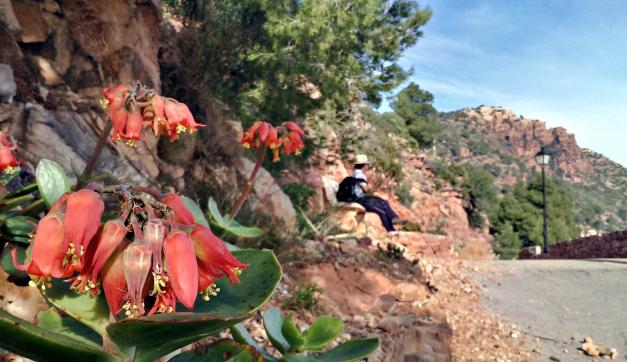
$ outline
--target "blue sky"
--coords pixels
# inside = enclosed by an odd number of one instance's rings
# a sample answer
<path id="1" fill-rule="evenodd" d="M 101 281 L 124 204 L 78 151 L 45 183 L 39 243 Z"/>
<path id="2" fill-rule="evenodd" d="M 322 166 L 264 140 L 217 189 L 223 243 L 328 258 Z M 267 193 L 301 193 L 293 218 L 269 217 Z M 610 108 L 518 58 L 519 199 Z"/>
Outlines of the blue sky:
<path id="1" fill-rule="evenodd" d="M 517 1 L 501 0 L 481 1 L 459 0 L 431 0 L 419 2 L 421 6 L 429 6 L 434 14 L 424 29 L 424 35 L 415 46 L 407 50 L 400 63 L 405 67 L 412 67 L 414 71 L 411 79 L 434 94 L 436 107 L 442 112 L 484 104 L 505 107 L 528 118 L 544 120 L 549 127 L 562 126 L 575 135 L 580 146 L 590 148 L 627 167 L 627 3 L 623 1 L 601 0 L 531 0 Z M 382 110 L 390 109 L 384 103 Z"/>

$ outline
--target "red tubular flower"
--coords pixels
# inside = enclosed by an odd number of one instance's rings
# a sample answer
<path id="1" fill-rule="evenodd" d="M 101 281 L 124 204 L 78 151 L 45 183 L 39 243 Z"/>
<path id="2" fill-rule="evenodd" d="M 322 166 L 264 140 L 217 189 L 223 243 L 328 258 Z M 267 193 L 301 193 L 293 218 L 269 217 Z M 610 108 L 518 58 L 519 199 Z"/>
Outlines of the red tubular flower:
<path id="1" fill-rule="evenodd" d="M 233 256 L 222 241 L 218 237 L 214 235 L 208 227 L 201 225 L 196 225 L 190 230 L 189 234 L 194 243 L 194 248 L 199 266 L 207 274 L 215 280 L 225 275 L 228 276 L 230 283 L 239 282 L 238 274 L 244 269 L 248 267 L 248 265 L 240 262 Z"/>
<path id="2" fill-rule="evenodd" d="M 96 247 L 93 258 L 93 263 L 90 269 L 91 277 L 92 281 L 97 281 L 100 274 L 100 272 L 104 265 L 124 239 L 127 233 L 127 229 L 123 222 L 116 220 L 109 220 L 104 225 L 95 239 Z"/>
<path id="3" fill-rule="evenodd" d="M 157 295 L 154 305 L 148 313 L 149 316 L 157 312 L 164 313 L 170 313 L 175 311 L 177 299 L 173 289 L 170 284 L 167 284 L 166 289 L 163 293 Z"/>
<path id="4" fill-rule="evenodd" d="M 245 148 L 251 148 L 255 149 L 259 147 L 260 146 L 260 142 L 259 141 L 255 136 L 257 133 L 260 127 L 262 122 L 258 121 L 255 121 L 251 127 L 246 131 L 241 139 L 240 143 L 241 142 Z"/>
<path id="5" fill-rule="evenodd" d="M 124 306 L 126 310 L 125 314 L 129 316 L 140 316 L 144 314 L 143 294 L 146 281 L 152 264 L 151 259 L 152 251 L 150 247 L 144 243 L 140 242 L 134 242 L 126 248 L 123 254 L 123 264 L 124 274 L 128 290 L 129 303 Z"/>
<path id="6" fill-rule="evenodd" d="M 15 167 L 19 166 L 19 163 L 13 153 L 11 148 L 7 147 L 3 145 L 0 145 L 0 173 L 9 172 L 7 173 L 12 173 Z"/>
<path id="7" fill-rule="evenodd" d="M 188 131 L 190 133 L 195 133 L 198 128 L 205 127 L 205 125 L 201 124 L 195 122 L 193 115 L 189 109 L 188 106 L 181 102 L 178 106 L 181 116 L 182 114 L 181 124 L 183 128 L 182 132 Z"/>
<path id="8" fill-rule="evenodd" d="M 175 221 L 181 224 L 186 225 L 191 225 L 195 223 L 194 218 L 190 210 L 186 207 L 182 198 L 178 194 L 172 193 L 161 198 L 160 202 L 164 204 L 173 209 Z"/>
<path id="9" fill-rule="evenodd" d="M 94 239 L 90 244 L 85 259 L 85 263 L 79 276 L 73 279 L 73 282 L 70 288 L 74 289 L 80 293 L 88 292 L 94 295 L 100 294 L 97 288 L 97 284 L 100 275 L 100 271 L 111 255 L 124 239 L 127 233 L 126 225 L 118 220 L 109 220 L 99 230 Z"/>
<path id="10" fill-rule="evenodd" d="M 107 87 L 103 89 L 103 96 L 106 102 L 102 102 L 108 106 L 109 106 L 117 99 L 124 99 L 130 87 L 126 84 L 122 84 L 114 88 Z"/>
<path id="11" fill-rule="evenodd" d="M 198 286 L 198 268 L 192 240 L 182 231 L 177 230 L 167 235 L 163 246 L 167 271 L 172 287 L 176 296 L 181 303 L 188 308 L 193 308 Z"/>
<path id="12" fill-rule="evenodd" d="M 285 126 L 288 130 L 296 133 L 301 136 L 304 136 L 305 134 L 298 124 L 292 121 L 285 121 L 287 122 L 283 122 L 283 126 Z"/>
<path id="13" fill-rule="evenodd" d="M 264 142 L 266 146 L 273 150 L 279 147 L 281 143 L 277 136 L 277 129 L 274 127 L 270 127 L 269 132 L 268 130 L 268 135 Z"/>
<path id="14" fill-rule="evenodd" d="M 297 153 L 298 153 L 304 148 L 304 144 L 301 139 L 298 133 L 294 132 L 290 132 L 288 135 L 289 140 L 291 140 L 292 144 L 291 151 Z"/>
<path id="15" fill-rule="evenodd" d="M 112 315 L 117 315 L 120 311 L 127 292 L 127 283 L 125 278 L 123 258 L 124 252 L 129 243 L 127 241 L 123 241 L 121 245 L 115 250 L 113 254 L 105 264 L 102 269 L 101 273 L 103 290 L 110 310 Z"/>
<path id="16" fill-rule="evenodd" d="M 64 239 L 64 228 L 63 217 L 57 213 L 53 213 L 45 216 L 39 223 L 37 227 L 35 236 L 31 248 L 31 262 L 27 265 L 21 265 L 17 263 L 15 250 L 13 250 L 13 261 L 17 269 L 25 271 L 30 275 L 46 278 L 50 278 L 54 272 L 60 270 L 62 266 L 61 264 L 65 253 L 62 247 Z"/>
<path id="17" fill-rule="evenodd" d="M 90 242 L 97 232 L 100 225 L 100 220 L 104 210 L 104 203 L 96 192 L 87 189 L 83 189 L 67 195 L 67 202 L 65 216 L 65 236 L 64 245 L 67 249 L 68 265 L 76 271 L 81 272 L 83 265 L 84 257 Z"/>
<path id="18" fill-rule="evenodd" d="M 113 125 L 112 130 L 111 138 L 113 141 L 117 141 L 122 138 L 127 125 L 127 123 L 129 116 L 129 112 L 122 108 L 117 109 L 112 109 L 110 113 L 110 117 Z"/>
<path id="19" fill-rule="evenodd" d="M 135 109 L 129 113 L 128 118 L 126 123 L 125 132 L 120 138 L 126 139 L 129 145 L 134 145 L 135 141 L 140 139 L 141 132 L 143 128 L 143 118 L 138 109 Z"/>
<path id="20" fill-rule="evenodd" d="M 268 135 L 270 128 L 271 127 L 269 123 L 265 122 L 261 122 L 260 124 L 258 134 L 259 132 L 259 138 L 261 142 L 265 141 Z"/>
<path id="21" fill-rule="evenodd" d="M 178 139 L 178 133 L 185 132 L 186 128 L 182 124 L 184 116 L 181 111 L 176 102 L 168 99 L 166 99 L 164 108 L 167 122 L 166 130 L 170 141 L 174 141 Z"/>

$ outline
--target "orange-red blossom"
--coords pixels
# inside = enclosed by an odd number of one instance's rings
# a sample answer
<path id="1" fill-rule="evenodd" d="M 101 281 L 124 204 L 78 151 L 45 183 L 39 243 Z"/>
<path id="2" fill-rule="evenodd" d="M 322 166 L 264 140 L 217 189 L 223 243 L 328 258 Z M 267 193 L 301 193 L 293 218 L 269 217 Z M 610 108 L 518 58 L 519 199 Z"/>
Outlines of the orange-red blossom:
<path id="1" fill-rule="evenodd" d="M 281 149 L 285 155 L 293 154 L 299 154 L 305 146 L 302 140 L 305 134 L 299 125 L 292 121 L 285 121 L 279 127 L 275 127 L 267 122 L 261 121 L 256 121 L 244 134 L 240 141 L 245 148 L 259 149 L 263 146 L 269 148 L 273 154 L 273 162 L 279 161 Z"/>
<path id="2" fill-rule="evenodd" d="M 100 224 L 105 204 L 96 191 L 83 189 L 65 194 L 52 206 L 49 212 L 39 223 L 28 253 L 29 258 L 23 266 L 17 262 L 17 254 L 13 251 L 13 261 L 17 268 L 27 272 L 32 278 L 31 284 L 44 290 L 51 285 L 50 280 L 54 278 L 62 278 L 72 282 L 70 288 L 80 293 L 99 294 L 101 285 L 113 316 L 123 311 L 127 316 L 136 317 L 141 315 L 176 311 L 177 302 L 192 309 L 199 291 L 207 299 L 219 292 L 214 281 L 225 276 L 232 282 L 239 282 L 238 275 L 247 265 L 240 262 L 230 253 L 222 241 L 210 232 L 209 228 L 194 223 L 193 216 L 177 194 L 166 195 L 160 201 L 169 207 L 171 217 L 156 213 L 149 207 L 135 205 L 151 216 L 143 222 L 143 230 L 135 216 L 123 212 L 120 218 Z M 127 240 L 130 225 L 133 230 L 134 242 Z M 147 295 L 153 296 L 152 306 L 145 305 Z"/>

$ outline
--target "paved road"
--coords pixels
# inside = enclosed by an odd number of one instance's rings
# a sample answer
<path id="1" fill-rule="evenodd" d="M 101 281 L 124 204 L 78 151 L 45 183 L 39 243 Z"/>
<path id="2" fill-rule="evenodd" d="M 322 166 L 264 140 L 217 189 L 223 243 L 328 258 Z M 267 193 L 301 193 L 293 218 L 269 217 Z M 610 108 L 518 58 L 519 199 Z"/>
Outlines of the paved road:
<path id="1" fill-rule="evenodd" d="M 487 261 L 475 262 L 480 269 L 497 271 L 495 274 L 483 272 L 477 273 L 476 279 L 484 286 L 485 291 L 482 302 L 487 309 L 517 324 L 535 345 L 536 336 L 540 339 L 541 361 L 548 361 L 551 356 L 557 357 L 562 361 L 592 361 L 590 357 L 583 356 L 577 353 L 578 343 L 585 336 L 591 336 L 596 344 L 617 348 L 620 355 L 619 360 L 627 361 L 627 288 L 627 259 L 597 259 L 595 260 L 535 260 L 513 261 Z"/>

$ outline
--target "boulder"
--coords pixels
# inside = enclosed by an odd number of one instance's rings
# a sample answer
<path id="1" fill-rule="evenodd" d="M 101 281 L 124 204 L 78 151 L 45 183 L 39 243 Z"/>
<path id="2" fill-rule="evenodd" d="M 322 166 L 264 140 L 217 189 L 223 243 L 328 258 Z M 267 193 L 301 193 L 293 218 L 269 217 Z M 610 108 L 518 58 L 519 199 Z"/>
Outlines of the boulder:
<path id="1" fill-rule="evenodd" d="M 256 211 L 260 212 L 271 217 L 275 220 L 281 220 L 287 229 L 292 229 L 296 224 L 296 212 L 289 197 L 284 193 L 279 185 L 269 172 L 261 168 L 253 185 L 251 195 L 254 199 L 247 201 L 251 203 L 251 208 Z M 240 157 L 234 160 L 234 166 L 241 178 L 248 179 L 255 165 L 252 161 L 244 157 Z"/>

